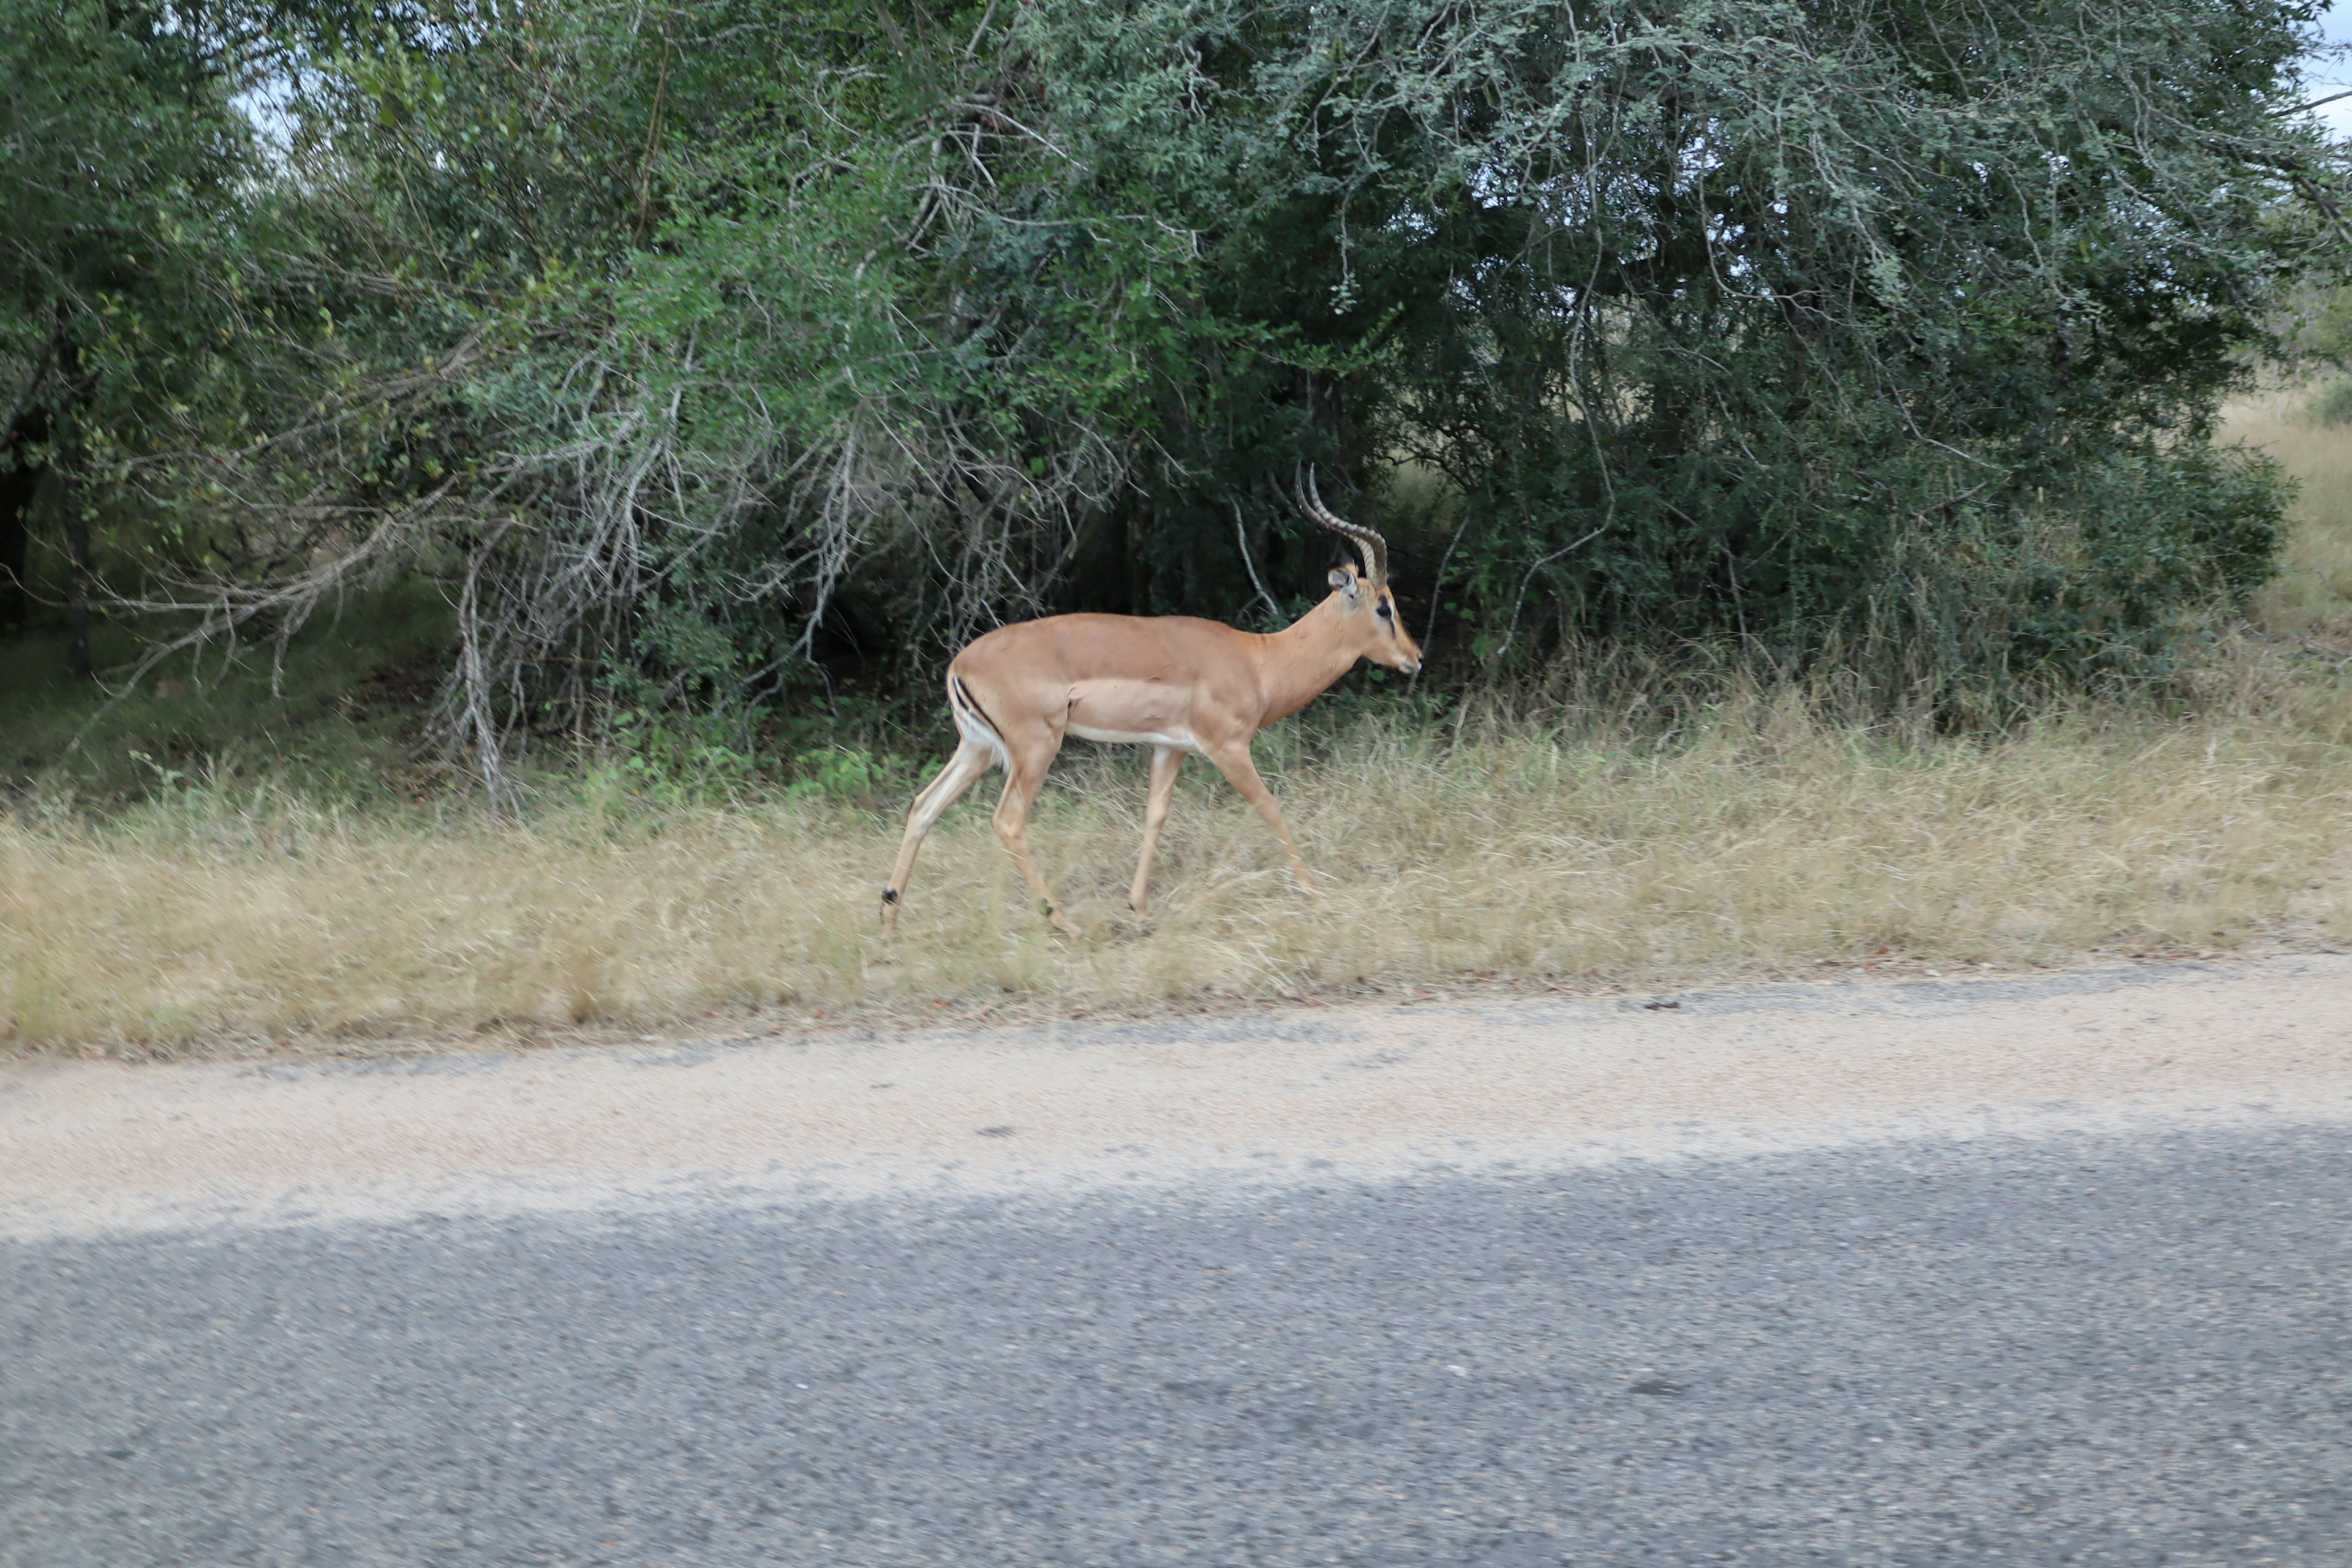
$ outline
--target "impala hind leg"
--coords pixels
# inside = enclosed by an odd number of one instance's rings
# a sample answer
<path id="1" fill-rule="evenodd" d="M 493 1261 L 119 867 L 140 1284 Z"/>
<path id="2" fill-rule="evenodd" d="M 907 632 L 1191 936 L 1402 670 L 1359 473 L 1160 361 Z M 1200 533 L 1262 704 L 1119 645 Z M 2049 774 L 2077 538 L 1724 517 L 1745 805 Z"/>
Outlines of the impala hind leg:
<path id="1" fill-rule="evenodd" d="M 1007 781 L 992 820 L 998 837 L 1052 925 L 1063 933 L 1076 937 L 1084 933 L 1063 914 L 1051 890 L 1036 866 L 1024 833 L 1028 817 L 1062 738 L 1057 729 L 1036 735 L 1006 738 L 1009 751 Z"/>
<path id="2" fill-rule="evenodd" d="M 1185 753 L 1181 748 L 1163 746 L 1154 749 L 1141 851 L 1129 896 L 1130 908 L 1138 914 L 1147 913 L 1147 889 L 1153 864 L 1157 840 L 1170 809 L 1172 792 Z"/>
<path id="3" fill-rule="evenodd" d="M 898 911 L 921 843 L 933 825 L 995 761 L 992 752 L 967 738 L 941 772 L 917 796 L 908 810 L 906 829 L 894 868 L 881 897 L 884 927 L 894 926 Z"/>
<path id="4" fill-rule="evenodd" d="M 1204 749 L 1204 752 L 1238 793 L 1255 807 L 1280 844 L 1301 890 L 1314 896 L 1319 890 L 1288 832 L 1278 805 L 1256 771 L 1246 740 L 1242 742 Z"/>

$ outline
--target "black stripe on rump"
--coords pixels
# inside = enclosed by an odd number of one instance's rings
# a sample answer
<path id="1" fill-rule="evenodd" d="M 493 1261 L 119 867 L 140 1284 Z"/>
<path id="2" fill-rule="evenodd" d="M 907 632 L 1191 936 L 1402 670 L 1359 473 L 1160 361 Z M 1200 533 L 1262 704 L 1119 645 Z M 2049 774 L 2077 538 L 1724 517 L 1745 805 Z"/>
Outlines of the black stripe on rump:
<path id="1" fill-rule="evenodd" d="M 1004 740 L 1003 732 L 977 701 L 961 678 L 951 674 L 949 679 L 951 695 L 974 714 L 1003 744 Z"/>

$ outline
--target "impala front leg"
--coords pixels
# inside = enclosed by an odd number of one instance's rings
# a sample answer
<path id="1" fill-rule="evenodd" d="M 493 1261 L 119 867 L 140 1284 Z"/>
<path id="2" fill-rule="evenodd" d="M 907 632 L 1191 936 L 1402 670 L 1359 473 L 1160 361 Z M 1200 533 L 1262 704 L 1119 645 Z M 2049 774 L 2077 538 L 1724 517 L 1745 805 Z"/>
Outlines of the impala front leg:
<path id="1" fill-rule="evenodd" d="M 1162 745 L 1154 749 L 1141 853 L 1129 896 L 1130 908 L 1138 914 L 1147 913 L 1147 890 L 1155 854 L 1157 839 L 1170 809 L 1172 792 L 1185 752 L 1180 748 Z"/>
<path id="2" fill-rule="evenodd" d="M 1276 801 L 1255 769 L 1247 740 L 1203 751 L 1233 786 L 1256 809 L 1285 851 L 1300 889 L 1311 896 L 1319 894 L 1313 878 L 1292 840 Z"/>

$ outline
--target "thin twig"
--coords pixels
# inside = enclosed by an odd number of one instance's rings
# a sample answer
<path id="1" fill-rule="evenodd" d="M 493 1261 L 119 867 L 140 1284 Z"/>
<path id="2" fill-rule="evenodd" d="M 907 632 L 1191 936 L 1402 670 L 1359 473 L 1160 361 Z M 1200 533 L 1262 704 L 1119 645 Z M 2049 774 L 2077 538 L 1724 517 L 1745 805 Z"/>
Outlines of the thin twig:
<path id="1" fill-rule="evenodd" d="M 1281 609 L 1265 588 L 1258 574 L 1247 546 L 1243 510 L 1238 498 L 1228 498 L 1235 525 L 1237 544 L 1241 557 L 1258 598 L 1265 603 L 1271 616 L 1278 622 L 1281 618 Z"/>
<path id="2" fill-rule="evenodd" d="M 1491 658 L 1498 661 L 1508 650 L 1514 640 L 1526 591 L 1538 570 L 1596 538 L 1605 531 L 1608 525 L 1604 523 L 1576 541 L 1555 551 L 1533 563 L 1525 574 L 1519 585 L 1505 641 Z"/>
<path id="3" fill-rule="evenodd" d="M 1422 643 L 1424 652 L 1433 634 L 1435 622 L 1441 605 L 1443 583 L 1452 557 L 1467 526 L 1468 519 L 1465 515 L 1454 531 L 1442 558 L 1440 566 L 1429 587 L 1432 596 L 1430 611 L 1426 620 Z M 1420 671 L 1416 670 L 1413 679 L 1417 681 Z"/>

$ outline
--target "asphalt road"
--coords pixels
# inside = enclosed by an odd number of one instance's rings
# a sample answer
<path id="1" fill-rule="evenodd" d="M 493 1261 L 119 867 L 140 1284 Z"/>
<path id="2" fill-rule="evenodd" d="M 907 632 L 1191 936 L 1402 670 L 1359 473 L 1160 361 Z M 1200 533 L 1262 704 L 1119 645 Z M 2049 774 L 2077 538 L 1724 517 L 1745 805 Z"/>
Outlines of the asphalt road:
<path id="1" fill-rule="evenodd" d="M 2285 1121 L 2229 1127 L 1910 1143 L 1572 1169 L 1433 1173 L 1374 1183 L 1197 1181 L 1132 1192 L 799 1202 L 723 1194 L 653 1208 L 0 1241 L 0 1562 L 28 1565 L 379 1563 L 1870 1563 L 2344 1564 L 2352 1559 L 2352 1131 Z"/>

